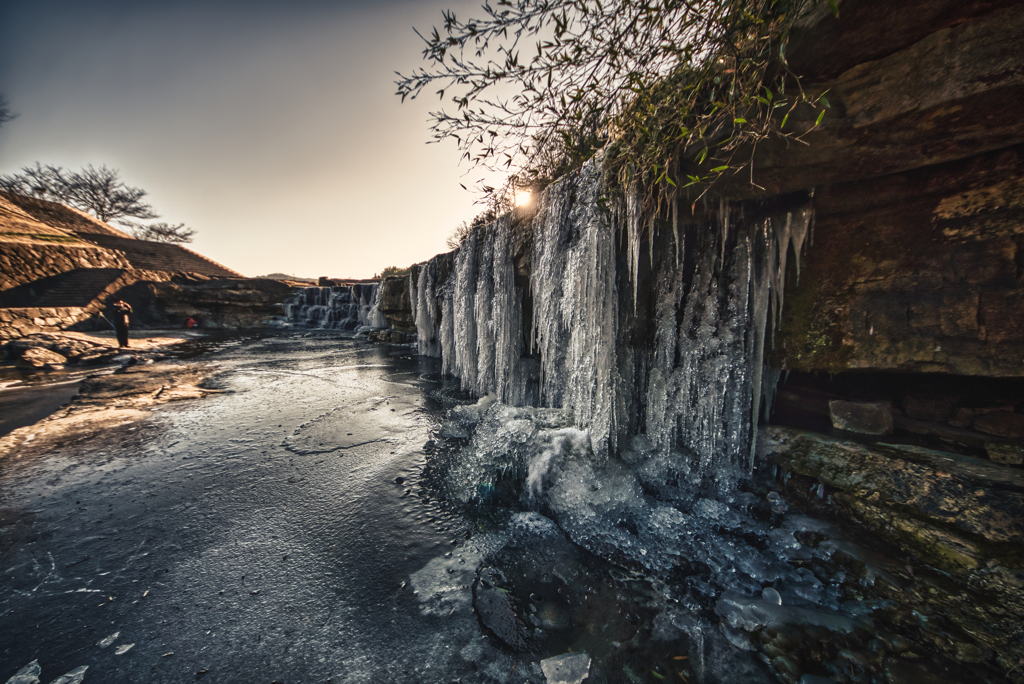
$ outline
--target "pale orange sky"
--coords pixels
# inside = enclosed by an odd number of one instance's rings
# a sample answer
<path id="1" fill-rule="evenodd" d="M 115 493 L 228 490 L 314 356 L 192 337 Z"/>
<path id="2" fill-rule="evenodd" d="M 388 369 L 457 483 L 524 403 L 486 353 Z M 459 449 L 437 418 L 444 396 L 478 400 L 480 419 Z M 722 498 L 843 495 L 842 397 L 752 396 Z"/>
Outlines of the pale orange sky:
<path id="1" fill-rule="evenodd" d="M 369 277 L 389 265 L 406 266 L 446 250 L 445 239 L 459 222 L 473 218 L 481 209 L 459 183 L 471 186 L 482 174 L 461 165 L 454 143 L 428 144 L 427 111 L 438 107 L 436 96 L 402 105 L 394 94 L 395 71 L 409 72 L 421 65 L 421 44 L 412 27 L 426 31 L 440 22 L 442 9 L 456 9 L 460 15 L 478 14 L 479 1 L 396 0 L 317 2 L 257 2 L 193 0 L 157 6 L 123 0 L 98 0 L 86 3 L 40 1 L 0 9 L 0 88 L 19 117 L 0 128 L 0 173 L 11 173 L 37 161 L 76 169 L 90 163 L 119 169 L 126 183 L 144 188 L 162 220 L 185 223 L 199 232 L 191 248 L 249 276 L 280 272 L 301 276 Z"/>

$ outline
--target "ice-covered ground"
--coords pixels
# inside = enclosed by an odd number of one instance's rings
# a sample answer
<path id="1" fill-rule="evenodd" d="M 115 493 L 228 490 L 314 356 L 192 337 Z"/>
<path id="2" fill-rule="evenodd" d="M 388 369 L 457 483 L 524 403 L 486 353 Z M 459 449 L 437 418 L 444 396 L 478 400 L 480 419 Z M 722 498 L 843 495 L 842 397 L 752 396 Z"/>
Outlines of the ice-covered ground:
<path id="1" fill-rule="evenodd" d="M 914 581 L 929 584 L 894 557 L 872 551 L 826 522 L 792 511 L 776 491 L 788 475 L 776 472 L 741 481 L 725 497 L 684 466 L 693 460 L 656 448 L 648 438 L 636 438 L 617 458 L 594 446 L 589 433 L 576 427 L 571 410 L 505 406 L 489 396 L 476 403 L 453 408 L 438 431 L 436 449 L 426 473 L 442 496 L 472 514 L 488 520 L 488 534 L 476 538 L 480 552 L 467 562 L 479 565 L 476 606 L 489 633 L 511 650 L 539 654 L 585 651 L 593 660 L 591 682 L 655 682 L 666 676 L 698 682 L 892 682 L 908 672 L 919 681 L 936 681 L 918 661 L 922 656 L 938 662 L 925 646 L 902 635 L 909 618 L 915 628 L 928 629 L 928 618 L 886 598 Z M 563 624 L 595 619 L 581 614 L 587 602 L 609 602 L 600 590 L 581 588 L 572 574 L 584 566 L 620 580 L 632 573 L 639 593 L 618 605 L 619 612 L 643 609 L 643 645 L 628 646 L 628 639 L 581 637 Z M 542 580 L 564 597 L 562 625 L 535 620 Z M 815 487 L 811 497 L 828 497 L 823 487 Z M 676 655 L 659 661 L 654 654 L 670 652 Z"/>

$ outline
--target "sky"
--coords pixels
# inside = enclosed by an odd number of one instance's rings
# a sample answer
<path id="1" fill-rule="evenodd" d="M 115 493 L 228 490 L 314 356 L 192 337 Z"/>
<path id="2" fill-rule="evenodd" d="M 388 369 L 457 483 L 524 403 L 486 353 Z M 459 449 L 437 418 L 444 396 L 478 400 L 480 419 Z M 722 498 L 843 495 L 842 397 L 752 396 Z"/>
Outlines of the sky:
<path id="1" fill-rule="evenodd" d="M 412 27 L 426 34 L 449 8 L 462 15 L 479 15 L 480 0 L 188 0 L 160 4 L 125 0 L 37 1 L 0 4 L 0 89 L 18 118 L 0 127 L 0 175 L 38 162 L 77 169 L 89 164 L 118 169 L 125 183 L 148 190 L 147 199 L 164 221 L 185 224 L 198 232 L 191 248 L 247 276 L 281 273 L 305 277 L 369 278 L 389 265 L 404 267 L 448 250 L 444 241 L 461 221 L 470 220 L 484 208 L 459 183 L 471 187 L 485 174 L 462 163 L 454 142 L 430 143 L 428 112 L 441 104 L 435 94 L 402 104 L 395 94 L 395 72 L 409 73 L 422 64 L 422 42 Z"/>

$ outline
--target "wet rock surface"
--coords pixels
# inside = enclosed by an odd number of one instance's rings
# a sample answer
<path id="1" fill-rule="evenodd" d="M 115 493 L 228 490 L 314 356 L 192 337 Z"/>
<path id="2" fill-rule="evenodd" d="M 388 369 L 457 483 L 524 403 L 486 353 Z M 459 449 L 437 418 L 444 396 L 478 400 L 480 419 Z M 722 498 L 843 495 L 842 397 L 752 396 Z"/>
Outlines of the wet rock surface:
<path id="1" fill-rule="evenodd" d="M 1019 682 L 1024 650 L 1020 647 L 1024 612 L 1024 561 L 1019 552 L 1022 535 L 1020 523 L 1024 502 L 1022 471 L 979 459 L 902 445 L 864 445 L 785 428 L 768 427 L 760 448 L 786 472 L 783 491 L 803 508 L 843 526 L 853 535 L 873 535 L 892 544 L 891 550 L 865 557 L 858 546 L 835 545 L 837 559 L 862 567 L 881 599 L 885 623 L 895 632 L 913 633 L 948 659 L 924 662 L 917 648 L 896 649 L 901 659 L 885 663 L 886 681 L 972 681 L 982 677 L 981 672 L 963 668 L 967 663 L 1002 669 L 1010 680 Z M 902 658 L 919 658 L 916 665 Z"/>
<path id="2" fill-rule="evenodd" d="M 55 352 L 40 347 L 28 348 L 16 359 L 15 363 L 19 368 L 34 369 L 49 369 L 54 370 L 62 367 L 67 362 L 67 358 Z"/>

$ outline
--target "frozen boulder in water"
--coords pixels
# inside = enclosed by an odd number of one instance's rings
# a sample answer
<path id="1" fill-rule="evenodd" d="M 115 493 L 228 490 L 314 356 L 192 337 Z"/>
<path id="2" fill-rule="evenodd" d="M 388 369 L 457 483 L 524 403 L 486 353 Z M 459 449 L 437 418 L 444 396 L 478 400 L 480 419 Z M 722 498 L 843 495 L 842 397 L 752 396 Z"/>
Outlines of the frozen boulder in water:
<path id="1" fill-rule="evenodd" d="M 530 645 L 530 629 L 521 618 L 521 614 L 525 612 L 517 603 L 511 593 L 502 586 L 506 581 L 499 571 L 493 568 L 485 568 L 481 573 L 480 579 L 475 588 L 475 609 L 482 623 L 489 629 L 504 643 L 516 650 L 524 650 Z"/>
<path id="2" fill-rule="evenodd" d="M 39 684 L 39 677 L 41 669 L 36 659 L 20 670 L 11 678 L 5 684 Z"/>
<path id="3" fill-rule="evenodd" d="M 88 666 L 81 666 L 62 676 L 54 680 L 51 684 L 81 684 Z"/>
<path id="4" fill-rule="evenodd" d="M 590 656 L 585 653 L 569 653 L 549 658 L 541 661 L 541 668 L 549 684 L 580 684 L 588 677 L 591 660 Z"/>

